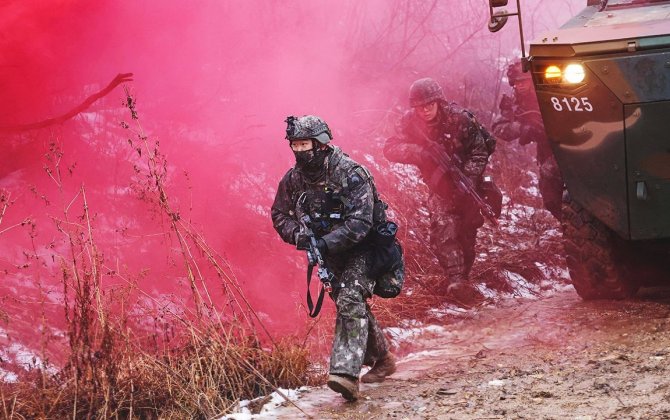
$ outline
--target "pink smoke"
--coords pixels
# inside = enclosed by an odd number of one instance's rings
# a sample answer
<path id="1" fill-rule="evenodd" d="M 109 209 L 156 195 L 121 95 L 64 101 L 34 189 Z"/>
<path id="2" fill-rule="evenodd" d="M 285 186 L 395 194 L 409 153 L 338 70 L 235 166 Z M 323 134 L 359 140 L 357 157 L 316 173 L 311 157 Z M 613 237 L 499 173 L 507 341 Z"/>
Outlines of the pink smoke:
<path id="1" fill-rule="evenodd" d="M 133 72 L 134 82 L 127 84 L 137 99 L 140 120 L 151 139 L 158 140 L 168 163 L 168 188 L 181 217 L 192 221 L 214 249 L 226 258 L 249 299 L 275 333 L 293 331 L 304 322 L 304 256 L 281 242 L 270 225 L 269 210 L 278 180 L 293 162 L 284 138 L 284 120 L 287 115 L 317 114 L 326 119 L 335 133 L 335 143 L 371 168 L 385 189 L 393 186 L 378 171 L 382 136 L 389 133 L 411 81 L 429 74 L 442 81 L 448 94 L 465 105 L 481 103 L 500 83 L 501 56 L 514 57 L 515 34 L 497 38 L 485 32 L 486 7 L 477 8 L 456 2 L 382 1 L 225 1 L 101 2 L 16 0 L 0 5 L 0 23 L 5 30 L 0 38 L 0 76 L 5 100 L 0 103 L 0 188 L 11 203 L 0 221 L 0 295 L 13 339 L 37 349 L 40 339 L 34 332 L 43 311 L 57 337 L 62 323 L 59 258 L 68 252 L 57 223 L 69 207 L 72 220 L 81 214 L 81 186 L 85 187 L 96 236 L 109 267 L 115 267 L 150 296 L 174 295 L 177 302 L 189 300 L 181 269 L 168 257 L 172 244 L 161 234 L 167 223 L 132 188 L 138 156 L 119 123 L 130 119 L 119 87 L 70 120 L 44 128 L 16 133 L 8 128 L 61 116 L 107 85 L 118 73 Z M 543 17 L 557 14 L 549 9 L 533 19 L 539 31 Z M 490 112 L 497 103 L 493 96 L 479 112 Z M 117 278 L 109 293 L 125 283 Z"/>

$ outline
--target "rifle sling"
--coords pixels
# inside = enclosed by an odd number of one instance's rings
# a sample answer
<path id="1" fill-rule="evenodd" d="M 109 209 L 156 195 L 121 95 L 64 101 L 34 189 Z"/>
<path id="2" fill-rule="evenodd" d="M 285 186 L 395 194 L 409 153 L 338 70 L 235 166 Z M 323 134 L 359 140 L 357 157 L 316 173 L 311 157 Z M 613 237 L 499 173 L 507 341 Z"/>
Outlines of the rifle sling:
<path id="1" fill-rule="evenodd" d="M 309 317 L 313 318 L 317 317 L 320 312 L 322 305 L 324 297 L 325 292 L 325 288 L 324 284 L 320 281 L 320 286 L 319 294 L 317 300 L 316 305 L 313 304 L 313 301 L 311 296 L 310 287 L 313 269 L 314 265 L 308 265 L 307 274 L 307 303 L 309 311 Z"/>

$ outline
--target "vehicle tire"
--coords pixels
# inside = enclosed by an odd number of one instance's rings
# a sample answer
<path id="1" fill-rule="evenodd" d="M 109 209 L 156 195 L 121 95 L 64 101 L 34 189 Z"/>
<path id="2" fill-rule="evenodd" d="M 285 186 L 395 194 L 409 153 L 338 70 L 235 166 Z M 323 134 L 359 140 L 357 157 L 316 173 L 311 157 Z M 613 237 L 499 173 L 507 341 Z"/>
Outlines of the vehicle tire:
<path id="1" fill-rule="evenodd" d="M 580 297 L 586 300 L 603 299 L 624 299 L 633 296 L 639 288 L 639 284 L 633 280 L 630 271 L 630 256 L 626 254 L 627 243 L 580 205 L 572 200 L 566 191 L 563 198 L 562 215 L 563 243 L 568 267 L 573 285 Z"/>

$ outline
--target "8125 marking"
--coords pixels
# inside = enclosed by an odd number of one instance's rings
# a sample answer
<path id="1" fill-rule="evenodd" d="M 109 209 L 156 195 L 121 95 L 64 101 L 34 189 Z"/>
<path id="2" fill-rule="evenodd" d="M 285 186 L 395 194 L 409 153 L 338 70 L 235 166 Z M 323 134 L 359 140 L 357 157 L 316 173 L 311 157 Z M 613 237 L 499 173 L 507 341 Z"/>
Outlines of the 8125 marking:
<path id="1" fill-rule="evenodd" d="M 575 97 L 562 97 L 564 98 L 551 97 L 550 99 L 554 109 L 557 111 L 561 112 L 565 110 L 569 112 L 593 112 L 593 107 L 588 98 L 589 97 L 583 97 L 579 98 Z"/>

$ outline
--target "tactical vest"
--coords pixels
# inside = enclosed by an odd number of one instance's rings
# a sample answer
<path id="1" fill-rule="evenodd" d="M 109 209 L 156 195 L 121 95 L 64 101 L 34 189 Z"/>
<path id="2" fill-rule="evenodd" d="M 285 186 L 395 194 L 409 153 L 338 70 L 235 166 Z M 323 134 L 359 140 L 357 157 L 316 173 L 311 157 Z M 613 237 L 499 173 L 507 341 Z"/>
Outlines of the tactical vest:
<path id="1" fill-rule="evenodd" d="M 306 195 L 303 206 L 302 211 L 310 217 L 311 223 L 310 227 L 317 237 L 322 237 L 344 222 L 344 214 L 352 208 L 347 198 L 350 192 L 349 178 L 358 176 L 362 182 L 370 182 L 374 200 L 373 219 L 373 225 L 386 221 L 386 211 L 387 205 L 380 199 L 372 176 L 366 168 L 356 165 L 353 169 L 354 174 L 348 173 L 343 173 L 341 179 L 328 179 L 316 185 L 306 185 L 302 188 Z"/>

